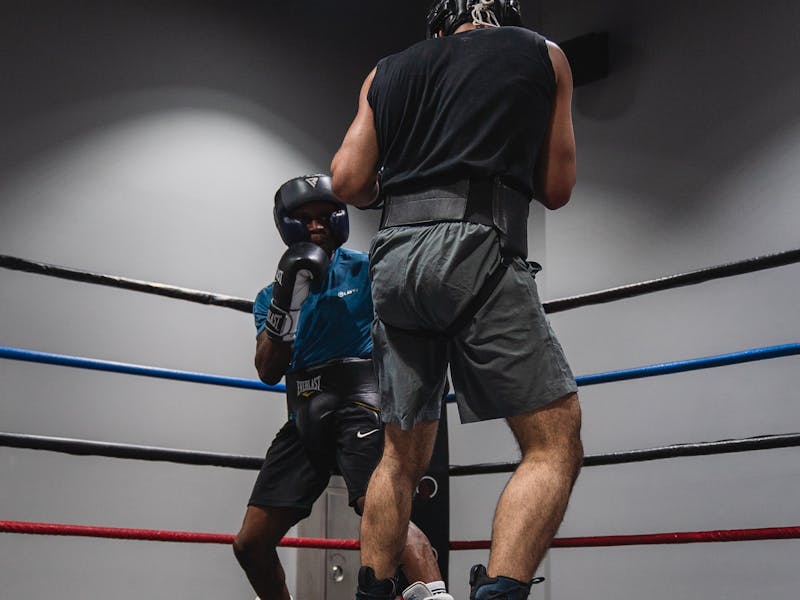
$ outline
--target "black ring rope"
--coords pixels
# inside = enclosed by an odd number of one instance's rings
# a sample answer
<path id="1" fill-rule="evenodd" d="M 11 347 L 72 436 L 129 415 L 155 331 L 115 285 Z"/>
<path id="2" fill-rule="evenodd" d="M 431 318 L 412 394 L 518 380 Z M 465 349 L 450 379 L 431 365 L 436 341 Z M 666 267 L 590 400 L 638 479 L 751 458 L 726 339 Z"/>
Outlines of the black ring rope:
<path id="1" fill-rule="evenodd" d="M 156 447 L 113 443 L 67 438 L 19 434 L 0 432 L 0 446 L 57 452 L 75 455 L 168 462 L 191 465 L 224 467 L 259 471 L 265 458 Z"/>
<path id="2" fill-rule="evenodd" d="M 559 299 L 542 303 L 546 312 L 550 314 L 575 308 L 609 302 L 654 292 L 661 291 L 727 277 L 744 274 L 800 262 L 800 249 L 796 249 L 684 273 L 662 277 L 657 279 L 626 285 L 586 294 Z"/>
<path id="3" fill-rule="evenodd" d="M 795 447 L 800 446 L 800 433 L 757 436 L 751 438 L 680 444 L 653 448 L 585 456 L 583 465 L 587 467 L 639 462 L 681 457 L 714 455 L 739 452 Z M 450 476 L 460 476 L 500 473 L 512 473 L 516 468 L 519 462 L 507 462 L 505 463 L 489 463 L 450 467 Z"/>
<path id="4" fill-rule="evenodd" d="M 145 446 L 140 446 L 65 438 L 0 432 L 0 446 L 51 451 L 77 455 L 170 462 L 181 464 L 224 467 L 251 470 L 260 470 L 264 458 Z M 584 463 L 586 467 L 629 463 L 680 457 L 713 455 L 740 452 L 795 447 L 800 446 L 800 433 L 768 435 L 747 438 L 672 445 L 654 448 L 585 456 Z M 463 476 L 513 472 L 518 463 L 489 463 L 449 467 L 449 476 Z"/>
<path id="5" fill-rule="evenodd" d="M 9 269 L 39 274 L 86 283 L 91 283 L 174 298 L 209 305 L 221 306 L 234 309 L 243 312 L 252 313 L 253 302 L 249 300 L 197 290 L 138 280 L 83 271 L 39 262 L 35 262 L 20 258 L 6 255 L 0 255 L 0 266 Z"/>
<path id="6" fill-rule="evenodd" d="M 608 289 L 581 295 L 544 302 L 542 307 L 550 314 L 584 306 L 599 304 L 646 294 L 709 281 L 715 279 L 744 274 L 800 262 L 800 249 L 794 249 L 735 262 Z M 210 305 L 222 306 L 248 313 L 252 312 L 253 302 L 249 300 L 207 292 L 126 278 L 92 273 L 0 254 L 0 267 L 77 281 L 104 285 L 170 297 Z"/>

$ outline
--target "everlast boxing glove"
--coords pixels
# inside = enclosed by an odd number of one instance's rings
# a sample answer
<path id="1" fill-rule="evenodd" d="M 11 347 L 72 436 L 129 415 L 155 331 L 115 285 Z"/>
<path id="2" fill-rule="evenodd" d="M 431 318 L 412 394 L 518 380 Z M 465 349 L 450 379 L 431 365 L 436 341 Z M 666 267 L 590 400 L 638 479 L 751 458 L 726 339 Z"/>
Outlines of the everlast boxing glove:
<path id="1" fill-rule="evenodd" d="M 299 242 L 289 247 L 280 259 L 273 286 L 273 294 L 266 320 L 266 331 L 269 338 L 274 340 L 290 342 L 294 340 L 300 309 L 312 288 L 319 289 L 329 267 L 329 257 L 322 248 L 310 242 Z"/>

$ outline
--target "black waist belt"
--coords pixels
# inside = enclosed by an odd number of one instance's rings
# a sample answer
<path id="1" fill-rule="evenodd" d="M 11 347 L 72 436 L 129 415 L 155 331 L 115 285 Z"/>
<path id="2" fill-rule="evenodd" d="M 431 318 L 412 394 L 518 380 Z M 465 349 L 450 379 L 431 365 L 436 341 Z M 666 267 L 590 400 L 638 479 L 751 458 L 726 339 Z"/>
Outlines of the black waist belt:
<path id="1" fill-rule="evenodd" d="M 452 337 L 467 325 L 499 284 L 509 265 L 515 256 L 527 258 L 527 223 L 530 199 L 521 193 L 505 185 L 496 178 L 464 180 L 449 185 L 432 187 L 418 192 L 387 196 L 384 200 L 380 229 L 398 226 L 426 225 L 441 222 L 467 222 L 483 224 L 493 227 L 499 235 L 502 260 L 487 278 L 478 292 L 465 308 L 444 331 L 414 330 L 396 327 L 384 322 L 388 328 L 421 337 Z"/>
<path id="2" fill-rule="evenodd" d="M 501 251 L 504 256 L 527 257 L 527 222 L 530 198 L 502 183 L 498 178 L 462 180 L 448 185 L 438 186 L 412 193 L 388 195 L 384 198 L 383 209 L 380 225 L 381 229 L 397 226 L 423 225 L 441 222 L 472 222 L 494 227 L 499 234 Z"/>

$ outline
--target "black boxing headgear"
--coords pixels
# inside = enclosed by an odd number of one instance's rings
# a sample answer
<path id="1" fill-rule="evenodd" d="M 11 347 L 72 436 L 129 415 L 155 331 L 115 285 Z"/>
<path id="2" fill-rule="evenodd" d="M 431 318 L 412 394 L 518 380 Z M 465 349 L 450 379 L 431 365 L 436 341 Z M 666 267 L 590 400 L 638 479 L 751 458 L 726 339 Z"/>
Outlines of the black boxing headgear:
<path id="1" fill-rule="evenodd" d="M 280 186 L 275 195 L 274 216 L 275 222 L 282 239 L 287 246 L 304 241 L 310 241 L 310 234 L 305 224 L 298 219 L 292 217 L 291 213 L 296 209 L 311 202 L 318 201 L 332 203 L 336 208 L 331 214 L 329 220 L 329 230 L 338 247 L 348 239 L 349 233 L 349 220 L 346 205 L 335 196 L 332 190 L 331 178 L 327 175 L 316 174 L 293 178 Z"/>
<path id="2" fill-rule="evenodd" d="M 441 30 L 444 35 L 452 35 L 458 27 L 473 20 L 472 12 L 476 5 L 482 4 L 481 0 L 434 0 L 427 16 L 427 38 L 436 37 Z M 519 0 L 495 0 L 491 2 L 483 1 L 484 8 L 493 13 L 499 25 L 521 25 L 521 16 Z"/>

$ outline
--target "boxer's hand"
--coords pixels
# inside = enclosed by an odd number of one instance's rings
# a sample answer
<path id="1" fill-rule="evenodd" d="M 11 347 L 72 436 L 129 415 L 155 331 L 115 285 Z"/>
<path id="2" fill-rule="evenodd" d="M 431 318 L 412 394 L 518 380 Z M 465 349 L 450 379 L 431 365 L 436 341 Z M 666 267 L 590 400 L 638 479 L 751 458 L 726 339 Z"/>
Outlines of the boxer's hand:
<path id="1" fill-rule="evenodd" d="M 266 331 L 269 338 L 274 340 L 290 342 L 294 340 L 300 309 L 312 289 L 319 289 L 327 273 L 330 260 L 324 250 L 315 244 L 308 242 L 301 242 L 290 246 L 280 259 L 273 286 L 273 294 L 266 322 Z"/>

